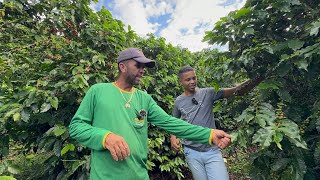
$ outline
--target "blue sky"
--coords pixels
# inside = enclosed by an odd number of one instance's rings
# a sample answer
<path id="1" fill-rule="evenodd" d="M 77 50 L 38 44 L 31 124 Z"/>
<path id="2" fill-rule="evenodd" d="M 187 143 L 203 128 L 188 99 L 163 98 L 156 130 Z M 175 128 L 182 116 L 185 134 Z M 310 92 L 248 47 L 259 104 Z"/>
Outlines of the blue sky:
<path id="1" fill-rule="evenodd" d="M 99 2 L 90 6 L 96 11 L 99 11 L 103 6 L 110 11 L 114 18 L 121 20 L 126 25 L 130 25 L 137 34 L 143 37 L 148 33 L 152 33 L 159 37 L 165 38 L 168 43 L 186 48 L 193 52 L 202 50 L 204 48 L 211 47 L 206 43 L 201 41 L 205 34 L 205 32 L 213 29 L 215 23 L 222 17 L 226 16 L 231 11 L 239 9 L 245 4 L 245 0 L 99 0 Z M 221 50 L 226 47 L 220 47 Z"/>

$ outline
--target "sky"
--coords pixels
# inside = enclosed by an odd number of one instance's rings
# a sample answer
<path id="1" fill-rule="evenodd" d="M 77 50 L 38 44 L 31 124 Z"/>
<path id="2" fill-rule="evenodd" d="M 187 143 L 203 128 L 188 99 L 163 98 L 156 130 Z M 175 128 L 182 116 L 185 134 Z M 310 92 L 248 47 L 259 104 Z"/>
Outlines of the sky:
<path id="1" fill-rule="evenodd" d="M 165 38 L 167 43 L 170 43 L 175 46 L 180 46 L 188 49 L 193 52 L 200 51 L 205 48 L 218 48 L 221 50 L 226 50 L 227 46 L 220 47 L 216 45 L 209 45 L 205 42 L 201 42 L 205 35 L 205 31 L 209 31 L 213 29 L 215 22 L 219 21 L 220 18 L 225 16 L 230 12 L 241 8 L 245 4 L 245 0 L 99 0 L 99 3 L 91 4 L 91 8 L 95 11 L 99 11 L 103 6 L 110 11 L 114 18 L 122 21 L 126 26 L 130 25 L 137 34 L 142 37 L 149 33 L 153 33 L 157 37 L 161 37 Z"/>

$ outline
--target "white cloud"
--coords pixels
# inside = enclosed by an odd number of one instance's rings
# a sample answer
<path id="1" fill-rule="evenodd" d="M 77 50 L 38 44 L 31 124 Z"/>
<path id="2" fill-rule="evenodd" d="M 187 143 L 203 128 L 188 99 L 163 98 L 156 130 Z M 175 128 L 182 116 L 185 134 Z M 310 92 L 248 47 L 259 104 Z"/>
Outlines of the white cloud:
<path id="1" fill-rule="evenodd" d="M 227 15 L 231 11 L 242 7 L 244 2 L 241 4 L 237 3 L 233 6 L 226 6 L 228 7 L 219 6 L 217 5 L 224 1 L 200 0 L 187 0 L 189 1 L 182 0 L 178 0 L 176 5 L 176 9 L 172 15 L 172 18 L 167 28 L 163 29 L 160 33 L 161 36 L 167 39 L 167 41 L 175 45 L 180 45 L 187 48 L 192 51 L 198 51 L 208 46 L 208 44 L 201 42 L 205 34 L 205 31 L 209 31 L 213 28 L 215 23 L 222 17 Z"/>
<path id="2" fill-rule="evenodd" d="M 116 18 L 118 18 L 123 21 L 126 25 L 130 25 L 134 31 L 136 31 L 138 35 L 145 35 L 148 33 L 154 33 L 156 32 L 159 25 L 156 23 L 152 23 L 148 22 L 148 18 L 147 11 L 144 6 L 142 1 L 140 0 L 117 0 L 113 7 L 116 15 Z"/>
<path id="3" fill-rule="evenodd" d="M 174 7 L 176 3 L 174 0 L 164 0 L 160 1 L 154 0 L 143 0 L 143 3 L 146 10 L 146 15 L 149 17 L 156 16 L 160 16 L 165 14 L 169 14 L 173 12 L 174 11 Z"/>
<path id="4" fill-rule="evenodd" d="M 159 34 L 172 44 L 187 48 L 191 51 L 200 51 L 201 49 L 209 47 L 207 43 L 203 43 L 202 40 L 206 31 L 212 30 L 215 23 L 222 17 L 226 16 L 231 11 L 241 8 L 244 4 L 246 0 L 113 0 L 115 1 L 100 0 L 99 5 L 91 6 L 96 9 L 100 6 L 100 3 L 105 2 L 102 4 L 108 4 L 107 9 L 109 9 L 115 18 L 119 19 L 127 25 L 131 25 L 132 28 L 138 35 L 143 36 L 149 33 Z M 157 21 L 152 23 L 148 21 L 151 17 L 155 18 L 166 14 L 170 14 L 171 19 L 167 20 L 168 25 L 159 31 L 160 24 Z M 228 6 L 221 6 L 222 3 Z"/>

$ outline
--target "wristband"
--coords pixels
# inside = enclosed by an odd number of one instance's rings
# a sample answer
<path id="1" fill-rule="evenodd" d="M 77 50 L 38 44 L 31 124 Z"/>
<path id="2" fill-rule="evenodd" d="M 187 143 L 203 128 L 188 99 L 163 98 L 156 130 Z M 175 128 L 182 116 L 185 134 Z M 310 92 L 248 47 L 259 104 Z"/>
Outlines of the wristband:
<path id="1" fill-rule="evenodd" d="M 104 148 L 105 149 L 106 149 L 105 145 L 105 141 L 108 135 L 112 133 L 113 132 L 109 132 L 105 134 L 103 140 L 102 141 L 102 145 Z"/>

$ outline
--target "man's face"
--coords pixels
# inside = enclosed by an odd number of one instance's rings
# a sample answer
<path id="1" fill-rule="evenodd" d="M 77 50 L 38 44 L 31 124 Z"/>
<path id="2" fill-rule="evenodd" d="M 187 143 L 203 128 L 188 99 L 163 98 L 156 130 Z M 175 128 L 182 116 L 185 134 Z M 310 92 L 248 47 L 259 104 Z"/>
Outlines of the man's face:
<path id="1" fill-rule="evenodd" d="M 186 72 L 181 75 L 180 82 L 182 86 L 183 86 L 185 91 L 191 92 L 195 92 L 195 89 L 197 85 L 197 78 L 195 72 L 196 71 L 188 71 Z"/>
<path id="2" fill-rule="evenodd" d="M 124 71 L 126 78 L 126 82 L 133 85 L 137 85 L 139 84 L 142 77 L 143 77 L 144 73 L 145 64 L 137 62 L 138 61 L 133 60 L 129 60 L 125 63 L 125 73 Z"/>

